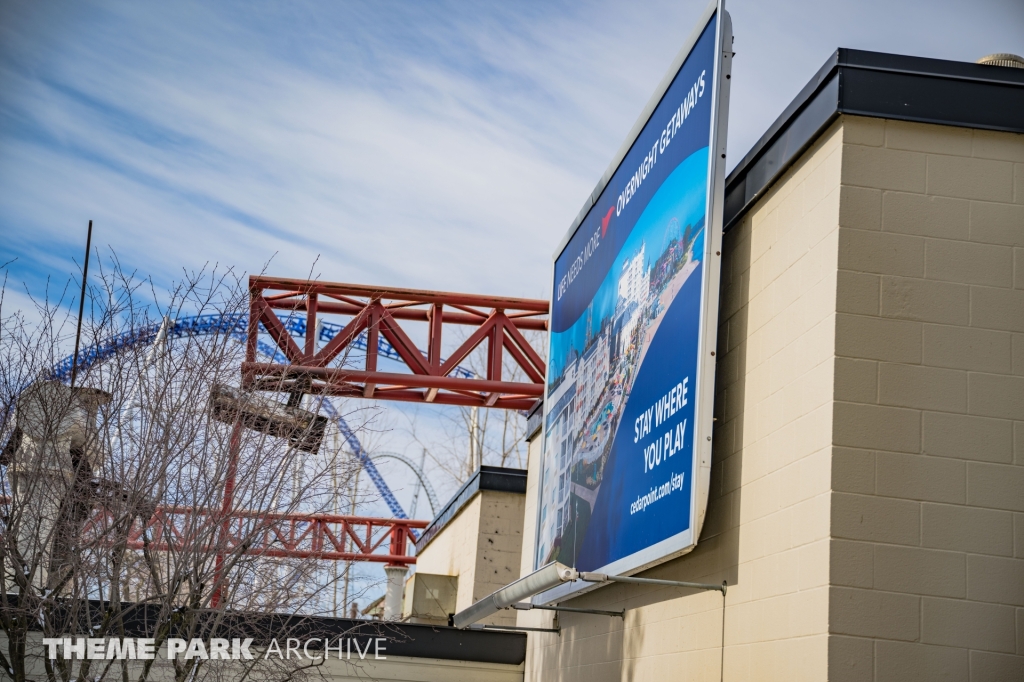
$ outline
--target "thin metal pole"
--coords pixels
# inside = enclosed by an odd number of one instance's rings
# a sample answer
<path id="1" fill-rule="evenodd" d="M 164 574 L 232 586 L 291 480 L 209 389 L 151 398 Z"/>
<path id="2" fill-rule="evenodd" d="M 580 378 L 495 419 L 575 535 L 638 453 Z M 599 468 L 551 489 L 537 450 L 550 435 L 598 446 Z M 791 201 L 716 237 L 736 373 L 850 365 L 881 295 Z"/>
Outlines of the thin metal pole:
<path id="1" fill-rule="evenodd" d="M 91 239 L 93 224 L 91 219 L 88 224 L 87 241 L 83 266 L 83 273 L 80 300 L 79 314 L 78 317 L 70 382 L 70 387 L 74 388 L 77 375 L 77 367 L 80 345 L 80 340 L 84 310 L 84 305 L 86 292 L 88 268 L 91 246 Z"/>
<path id="2" fill-rule="evenodd" d="M 218 608 L 223 599 L 226 580 L 224 573 L 226 546 L 229 541 L 231 520 L 230 513 L 233 506 L 237 472 L 243 426 L 240 419 L 236 419 L 233 425 L 229 443 L 229 459 L 227 471 L 221 512 L 223 517 L 219 535 L 219 540 L 215 564 L 214 591 L 211 601 L 211 608 Z"/>
<path id="3" fill-rule="evenodd" d="M 722 623 L 722 643 L 721 650 L 720 673 L 720 682 L 724 682 L 724 663 L 725 641 L 726 631 L 725 627 L 726 605 L 726 601 L 727 581 L 723 580 L 722 587 L 723 600 Z"/>
<path id="4" fill-rule="evenodd" d="M 540 628 L 520 626 L 487 625 L 475 624 L 471 624 L 467 629 L 474 630 L 495 630 L 535 632 L 545 632 L 560 633 L 560 628 Z"/>
<path id="5" fill-rule="evenodd" d="M 338 430 L 335 427 L 332 432 L 332 442 L 334 454 L 334 459 L 332 465 L 332 510 L 334 514 L 340 515 L 340 498 L 338 482 L 338 460 L 341 453 Z M 338 563 L 336 560 L 332 565 L 333 617 L 338 619 L 338 590 L 339 586 Z M 342 551 L 346 549 L 347 534 L 342 537 Z M 318 320 L 318 328 L 320 323 Z"/>
<path id="6" fill-rule="evenodd" d="M 344 579 L 343 604 L 346 609 L 350 609 L 349 600 L 350 576 L 353 564 L 350 560 L 346 565 Z M 351 490 L 350 507 L 350 515 L 354 517 L 356 509 L 356 500 L 358 492 L 359 475 L 361 471 L 361 467 L 356 469 L 355 475 Z M 347 549 L 349 538 L 346 532 L 343 541 L 343 549 Z"/>
<path id="7" fill-rule="evenodd" d="M 615 611 L 590 609 L 559 606 L 551 606 L 535 605 L 529 602 L 520 602 L 512 605 L 511 608 L 518 610 L 543 610 L 559 612 L 560 611 L 584 614 L 599 615 L 624 618 L 625 610 Z"/>
<path id="8" fill-rule="evenodd" d="M 580 579 L 587 582 L 604 582 L 608 581 L 638 584 L 657 585 L 705 590 L 719 591 L 725 594 L 727 589 L 727 585 L 724 581 L 722 585 L 679 581 L 608 575 L 596 573 L 592 573 L 580 572 Z"/>

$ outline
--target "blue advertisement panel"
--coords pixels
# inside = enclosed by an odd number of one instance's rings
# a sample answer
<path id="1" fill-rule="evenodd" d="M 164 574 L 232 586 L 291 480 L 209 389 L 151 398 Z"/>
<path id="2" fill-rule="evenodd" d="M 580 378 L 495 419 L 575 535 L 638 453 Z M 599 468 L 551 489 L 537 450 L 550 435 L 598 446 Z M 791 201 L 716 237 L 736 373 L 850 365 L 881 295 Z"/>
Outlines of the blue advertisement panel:
<path id="1" fill-rule="evenodd" d="M 713 388 L 713 365 L 702 358 L 713 350 L 717 317 L 718 243 L 722 217 L 711 221 L 723 139 L 715 137 L 720 111 L 722 32 L 720 7 L 712 7 L 689 52 L 591 208 L 555 259 L 543 439 L 542 471 L 535 567 L 555 560 L 583 571 L 626 574 L 691 549 L 699 533 L 697 497 L 702 494 L 699 466 L 710 462 L 710 392 Z M 568 584 L 538 600 L 547 602 L 574 589 Z"/>

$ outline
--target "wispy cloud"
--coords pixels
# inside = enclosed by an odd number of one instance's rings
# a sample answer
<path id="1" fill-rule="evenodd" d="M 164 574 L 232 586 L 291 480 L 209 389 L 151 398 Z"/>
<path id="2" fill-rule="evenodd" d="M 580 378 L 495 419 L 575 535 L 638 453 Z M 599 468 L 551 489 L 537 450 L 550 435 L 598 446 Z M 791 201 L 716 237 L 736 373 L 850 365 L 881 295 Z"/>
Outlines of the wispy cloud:
<path id="1" fill-rule="evenodd" d="M 5 1 L 0 10 L 0 264 L 16 256 L 9 277 L 39 296 L 48 277 L 61 283 L 77 276 L 87 219 L 96 220 L 96 244 L 113 248 L 127 266 L 164 283 L 209 261 L 253 272 L 273 257 L 273 274 L 304 277 L 319 255 L 314 274 L 326 279 L 546 298 L 551 254 L 705 6 L 703 0 L 575 3 L 314 2 L 32 3 Z M 732 88 L 729 157 L 737 161 L 835 48 L 845 46 L 965 60 L 998 51 L 1024 52 L 1024 5 L 1017 0 L 975 2 L 899 0 L 761 2 L 730 1 L 738 51 Z"/>
<path id="2" fill-rule="evenodd" d="M 67 274 L 88 216 L 96 219 L 98 243 L 112 245 L 124 259 L 162 279 L 208 260 L 257 270 L 276 252 L 275 273 L 302 275 L 319 253 L 323 278 L 545 296 L 551 251 L 694 22 L 703 2 L 633 5 L 380 3 L 374 4 L 80 4 L 68 12 L 46 5 L 9 5 L 0 54 L 0 225 L 6 235 L 2 250 L 24 257 L 15 272 L 31 283 L 46 273 Z M 991 2 L 988 20 L 951 4 L 884 3 L 892 22 L 876 22 L 878 3 L 801 3 L 773 6 L 749 2 L 732 3 L 739 52 L 734 83 L 731 156 L 737 159 L 837 44 L 964 58 L 1010 45 L 994 44 L 1015 4 Z M 974 38 L 953 21 L 968 12 L 978 29 Z M 918 22 L 919 32 L 907 32 L 899 19 Z"/>

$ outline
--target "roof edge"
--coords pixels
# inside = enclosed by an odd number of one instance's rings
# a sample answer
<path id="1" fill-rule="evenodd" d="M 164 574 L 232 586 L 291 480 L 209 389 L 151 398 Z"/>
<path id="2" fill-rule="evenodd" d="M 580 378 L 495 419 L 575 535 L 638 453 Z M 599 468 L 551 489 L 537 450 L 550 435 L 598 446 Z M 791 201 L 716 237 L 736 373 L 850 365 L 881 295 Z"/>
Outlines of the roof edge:
<path id="1" fill-rule="evenodd" d="M 525 495 L 527 486 L 527 470 L 481 465 L 474 473 L 447 502 L 441 510 L 423 531 L 416 543 L 417 555 L 450 523 L 478 492 L 485 491 L 505 492 Z"/>
<path id="2" fill-rule="evenodd" d="M 1018 133 L 1024 133 L 1024 69 L 839 48 L 828 59 L 725 179 L 725 230 L 733 226 L 792 164 L 838 115 L 844 114 Z"/>

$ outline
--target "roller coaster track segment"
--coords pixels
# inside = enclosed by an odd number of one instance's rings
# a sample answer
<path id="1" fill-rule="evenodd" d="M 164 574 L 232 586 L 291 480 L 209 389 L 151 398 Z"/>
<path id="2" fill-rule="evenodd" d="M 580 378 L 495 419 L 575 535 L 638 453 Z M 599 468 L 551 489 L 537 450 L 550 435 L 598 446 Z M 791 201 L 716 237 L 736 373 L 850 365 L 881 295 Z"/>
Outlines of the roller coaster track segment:
<path id="1" fill-rule="evenodd" d="M 135 550 L 178 551 L 196 551 L 197 538 L 220 538 L 219 544 L 204 549 L 225 555 L 240 551 L 244 554 L 271 557 L 308 558 L 349 561 L 356 560 L 402 565 L 415 564 L 416 558 L 407 552 L 409 542 L 413 540 L 415 531 L 428 525 L 427 521 L 389 519 L 327 514 L 275 513 L 260 513 L 235 509 L 227 518 L 221 511 L 186 507 L 160 506 L 145 523 L 136 523 L 129 532 L 126 548 Z M 107 509 L 99 509 L 88 521 L 83 532 L 84 537 L 105 537 L 115 520 Z M 215 529 L 226 528 L 227 532 L 218 534 Z"/>
<path id="2" fill-rule="evenodd" d="M 171 322 L 167 330 L 167 338 L 182 338 L 186 336 L 220 333 L 228 333 L 238 340 L 244 342 L 246 335 L 247 316 L 243 314 L 208 314 L 180 318 Z M 93 366 L 128 348 L 153 343 L 160 331 L 161 322 L 140 329 L 122 333 L 103 342 L 80 350 L 78 365 L 80 369 Z M 284 317 L 281 321 L 292 337 L 305 338 L 306 323 L 304 319 L 293 317 Z M 322 320 L 318 338 L 322 343 L 330 342 L 342 329 L 342 325 Z M 73 356 L 69 356 L 53 367 L 52 378 L 64 381 L 70 377 L 73 360 Z M 286 357 L 279 349 L 261 340 L 257 342 L 259 351 L 277 363 L 286 362 Z M 378 355 L 401 362 L 401 356 L 384 338 L 378 337 Z M 365 351 L 367 346 L 367 335 L 364 331 L 350 344 L 353 348 Z M 475 373 L 458 365 L 451 374 L 467 379 L 475 377 Z"/>
<path id="3" fill-rule="evenodd" d="M 532 407 L 543 394 L 545 362 L 524 336 L 522 331 L 547 329 L 548 301 L 496 297 L 253 276 L 249 279 L 250 313 L 242 384 L 246 388 L 300 392 L 329 396 L 341 396 L 520 410 Z M 446 361 L 441 356 L 442 332 L 446 325 L 469 326 L 470 334 Z M 261 325 L 288 362 L 258 363 L 256 357 Z M 344 327 L 319 325 L 320 336 L 332 336 L 320 350 L 305 329 L 316 327 L 319 314 L 344 315 L 351 319 Z M 365 333 L 365 351 L 361 369 L 329 366 L 343 351 L 358 346 Z M 382 354 L 380 339 L 384 338 L 405 366 L 405 372 L 382 372 L 376 365 Z M 486 370 L 484 377 L 458 370 L 461 362 L 486 344 Z M 428 324 L 427 352 L 417 348 L 401 325 L 402 320 Z M 501 377 L 506 358 L 517 365 L 526 377 L 525 381 L 506 381 Z M 291 324 L 303 327 L 305 342 L 301 348 L 292 338 Z M 283 322 L 278 311 L 293 313 Z"/>
<path id="4" fill-rule="evenodd" d="M 408 516 L 385 482 L 382 476 L 370 457 L 363 449 L 355 434 L 337 411 L 332 402 L 324 399 L 321 404 L 322 408 L 335 423 L 350 450 L 357 458 L 368 475 L 375 485 L 394 516 L 399 519 L 407 519 Z"/>
<path id="5" fill-rule="evenodd" d="M 406 465 L 417 477 L 427 497 L 432 513 L 436 513 L 440 506 L 437 496 L 424 471 L 415 463 L 409 458 L 399 453 L 389 452 L 375 452 L 370 457 L 375 460 L 388 459 L 394 459 Z"/>

